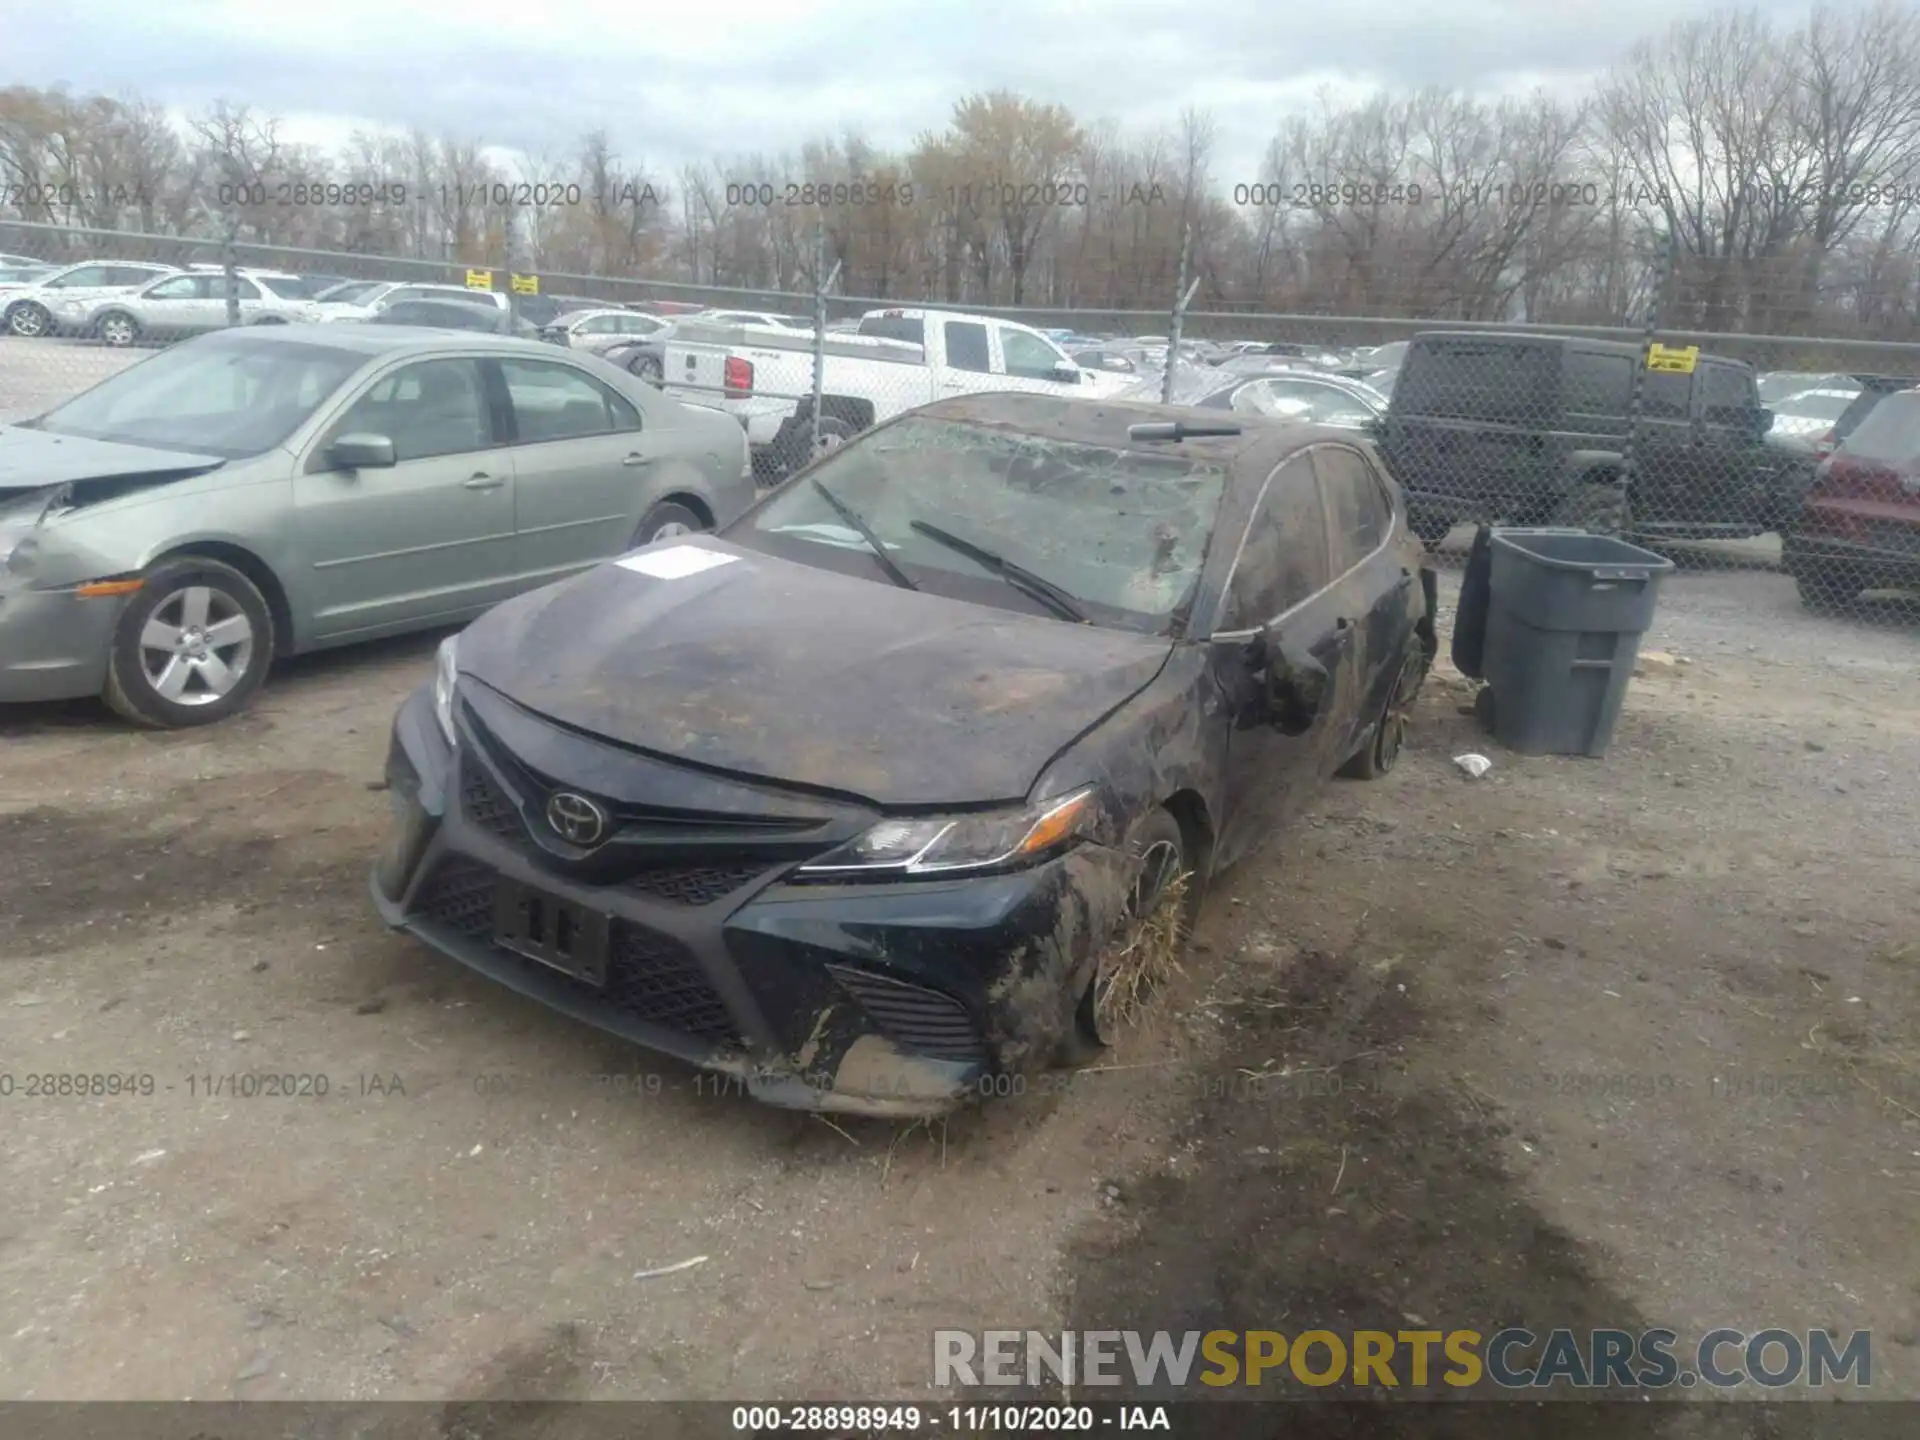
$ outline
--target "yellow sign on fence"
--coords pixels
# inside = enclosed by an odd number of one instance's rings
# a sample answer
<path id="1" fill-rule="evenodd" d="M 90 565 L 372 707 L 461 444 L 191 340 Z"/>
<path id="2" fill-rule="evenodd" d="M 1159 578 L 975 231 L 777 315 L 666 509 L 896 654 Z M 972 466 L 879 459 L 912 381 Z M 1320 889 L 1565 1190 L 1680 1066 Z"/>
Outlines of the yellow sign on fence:
<path id="1" fill-rule="evenodd" d="M 470 269 L 466 272 L 465 283 L 466 287 L 481 290 L 491 290 L 493 286 L 493 276 L 491 271 Z"/>
<path id="2" fill-rule="evenodd" d="M 1698 345 L 1672 349 L 1656 342 L 1649 345 L 1647 356 L 1647 368 L 1651 371 L 1685 374 L 1693 373 L 1696 368 L 1699 352 Z"/>
<path id="3" fill-rule="evenodd" d="M 537 275 L 529 275 L 511 274 L 510 279 L 510 288 L 513 293 L 525 295 L 536 295 L 540 294 L 539 279 Z"/>

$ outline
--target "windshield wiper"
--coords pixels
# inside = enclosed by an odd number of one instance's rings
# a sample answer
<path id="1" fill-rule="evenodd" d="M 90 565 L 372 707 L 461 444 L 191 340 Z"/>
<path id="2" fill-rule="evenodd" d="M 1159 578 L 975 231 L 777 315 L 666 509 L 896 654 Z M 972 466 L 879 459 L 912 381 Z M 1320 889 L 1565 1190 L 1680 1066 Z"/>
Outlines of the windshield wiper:
<path id="1" fill-rule="evenodd" d="M 922 520 L 915 519 L 909 522 L 911 528 L 991 569 L 1015 588 L 1047 606 L 1059 616 L 1080 623 L 1088 623 L 1089 617 L 1076 598 L 1056 584 L 983 547 Z"/>
<path id="2" fill-rule="evenodd" d="M 876 559 L 891 581 L 899 587 L 917 591 L 918 587 L 886 552 L 884 545 L 865 520 L 816 477 L 808 476 L 810 483 L 843 521 L 858 533 L 871 549 Z"/>

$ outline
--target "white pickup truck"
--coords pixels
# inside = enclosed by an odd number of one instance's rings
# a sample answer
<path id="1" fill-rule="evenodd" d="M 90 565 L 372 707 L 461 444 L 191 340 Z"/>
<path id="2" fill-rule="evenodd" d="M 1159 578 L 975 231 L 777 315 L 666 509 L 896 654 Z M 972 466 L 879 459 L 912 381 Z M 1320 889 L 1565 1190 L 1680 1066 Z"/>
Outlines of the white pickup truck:
<path id="1" fill-rule="evenodd" d="M 998 391 L 1018 391 L 1095 399 L 1123 388 L 1138 377 L 1083 369 L 1033 327 L 987 316 L 922 309 L 883 309 L 864 314 L 856 334 L 828 333 L 823 350 L 819 451 L 833 449 L 858 432 L 905 411 L 951 395 Z M 812 457 L 813 332 L 766 325 L 725 325 L 692 319 L 680 322 L 664 346 L 662 387 L 679 398 L 727 410 L 744 425 L 761 474 L 785 475 Z"/>

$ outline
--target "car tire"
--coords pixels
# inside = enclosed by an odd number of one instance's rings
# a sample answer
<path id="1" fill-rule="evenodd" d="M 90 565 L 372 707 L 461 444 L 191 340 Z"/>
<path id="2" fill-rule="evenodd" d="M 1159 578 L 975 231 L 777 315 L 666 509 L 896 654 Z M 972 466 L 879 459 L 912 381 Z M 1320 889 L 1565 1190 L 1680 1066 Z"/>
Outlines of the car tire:
<path id="1" fill-rule="evenodd" d="M 642 518 L 635 532 L 631 548 L 637 549 L 652 543 L 656 540 L 705 532 L 710 528 L 700 516 L 687 506 L 674 501 L 663 501 L 650 508 Z"/>
<path id="2" fill-rule="evenodd" d="M 245 707 L 263 682 L 276 648 L 272 612 L 258 587 L 241 571 L 209 557 L 187 556 L 161 562 L 143 577 L 143 587 L 132 596 L 115 627 L 103 699 L 122 718 L 153 728 L 178 729 L 218 723 Z"/>
<path id="3" fill-rule="evenodd" d="M 94 328 L 97 335 L 107 345 L 114 348 L 127 348 L 137 343 L 141 336 L 141 328 L 137 320 L 124 312 L 112 311 L 102 316 Z"/>
<path id="4" fill-rule="evenodd" d="M 659 388 L 664 386 L 664 370 L 662 358 L 649 354 L 636 359 L 632 367 L 632 373 L 644 382 Z"/>
<path id="5" fill-rule="evenodd" d="M 1834 615 L 1846 612 L 1866 587 L 1861 576 L 1841 567 L 1798 568 L 1793 576 L 1801 603 L 1808 612 L 1819 615 Z"/>
<path id="6" fill-rule="evenodd" d="M 50 334 L 52 329 L 52 316 L 44 306 L 28 301 L 15 306 L 8 314 L 8 329 L 11 334 L 23 338 L 39 338 Z"/>
<path id="7" fill-rule="evenodd" d="M 1198 911 L 1198 886 L 1194 883 L 1185 835 L 1176 817 L 1159 807 L 1143 819 L 1126 844 L 1135 869 L 1129 881 L 1125 923 L 1106 948 L 1094 973 L 1078 1000 L 1069 1033 L 1062 1045 L 1061 1062 L 1068 1066 L 1086 1064 L 1103 1054 L 1114 1040 L 1117 1022 L 1110 1012 L 1116 982 L 1126 973 L 1113 963 L 1124 955 L 1163 902 L 1173 904 L 1171 945 L 1166 962 L 1176 965 L 1186 949 Z M 1183 876 L 1184 888 L 1176 898 L 1167 895 L 1171 885 Z"/>
<path id="8" fill-rule="evenodd" d="M 1631 503 L 1627 487 L 1616 479 L 1596 479 L 1579 483 L 1556 504 L 1549 521 L 1551 525 L 1583 529 L 1593 534 L 1624 538 L 1631 533 Z"/>
<path id="9" fill-rule="evenodd" d="M 809 424 L 808 429 L 811 438 L 806 463 L 810 463 L 840 448 L 852 440 L 856 433 L 855 427 L 843 419 L 830 415 L 822 415 L 818 420 L 817 434 Z"/>
<path id="10" fill-rule="evenodd" d="M 1402 750 L 1411 719 L 1411 712 L 1427 670 L 1427 657 L 1417 636 L 1410 636 L 1406 656 L 1368 742 L 1338 772 L 1342 777 L 1365 781 L 1381 778 L 1393 770 Z"/>

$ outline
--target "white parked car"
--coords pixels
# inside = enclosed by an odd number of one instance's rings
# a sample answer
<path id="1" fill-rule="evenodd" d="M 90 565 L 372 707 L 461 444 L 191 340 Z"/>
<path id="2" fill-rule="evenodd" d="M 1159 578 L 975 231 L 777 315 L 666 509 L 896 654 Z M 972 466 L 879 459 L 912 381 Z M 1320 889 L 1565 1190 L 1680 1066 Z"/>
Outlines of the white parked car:
<path id="1" fill-rule="evenodd" d="M 116 348 L 144 342 L 171 341 L 228 327 L 229 319 L 229 280 L 223 268 L 196 268 L 186 273 L 164 276 L 133 292 L 95 301 L 76 326 L 83 333 L 95 335 Z M 319 318 L 319 307 L 302 296 L 304 285 L 299 276 L 283 272 L 244 268 L 236 271 L 231 282 L 242 324 L 310 323 Z"/>
<path id="2" fill-rule="evenodd" d="M 1095 399 L 1126 387 L 1137 377 L 1084 369 L 1035 328 L 988 316 L 919 309 L 886 309 L 864 314 L 857 335 L 830 334 L 824 339 L 818 450 L 833 450 L 860 431 L 903 412 L 954 394 L 1015 391 Z M 771 325 L 726 327 L 698 316 L 679 323 L 662 349 L 664 388 L 680 398 L 725 409 L 745 426 L 761 472 L 782 475 L 811 459 L 814 333 Z"/>
<path id="3" fill-rule="evenodd" d="M 510 309 L 509 297 L 503 293 L 448 284 L 370 282 L 368 290 L 351 300 L 335 298 L 344 287 L 336 287 L 315 298 L 319 319 L 326 322 L 368 320 L 393 305 L 407 300 L 460 298 L 470 303 L 493 304 L 504 311 Z"/>
<path id="4" fill-rule="evenodd" d="M 0 295 L 0 324 L 8 333 L 25 338 L 79 332 L 100 300 L 134 291 L 163 276 L 182 273 L 177 266 L 145 262 L 91 261 L 67 266 L 32 283 Z"/>
<path id="5" fill-rule="evenodd" d="M 541 327 L 541 338 L 569 348 L 600 352 L 614 346 L 654 337 L 669 328 L 670 321 L 622 308 L 602 308 L 577 310 L 561 314 L 549 324 Z"/>

